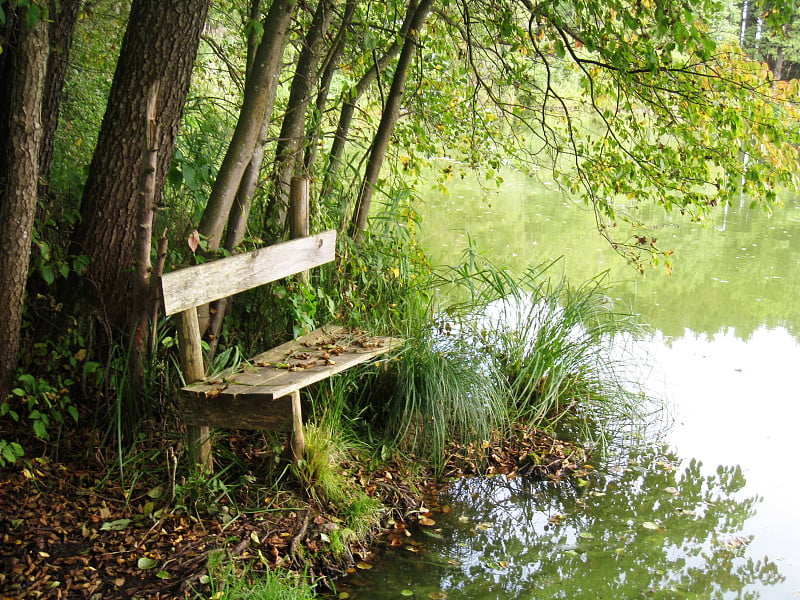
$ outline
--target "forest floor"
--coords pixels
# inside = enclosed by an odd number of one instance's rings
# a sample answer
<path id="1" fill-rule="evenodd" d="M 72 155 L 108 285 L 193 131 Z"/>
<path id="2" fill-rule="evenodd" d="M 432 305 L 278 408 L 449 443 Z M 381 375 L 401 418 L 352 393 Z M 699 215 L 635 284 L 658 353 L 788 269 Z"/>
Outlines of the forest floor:
<path id="1" fill-rule="evenodd" d="M 387 508 L 381 527 L 371 538 L 354 542 L 344 553 L 334 556 L 327 543 L 331 529 L 339 526 L 331 508 L 309 499 L 286 479 L 268 488 L 256 483 L 264 476 L 256 469 L 235 479 L 251 483 L 234 488 L 217 478 L 197 483 L 202 493 L 187 494 L 192 482 L 178 481 L 170 467 L 146 469 L 147 460 L 127 465 L 121 478 L 119 467 L 106 461 L 90 442 L 88 433 L 73 435 L 69 457 L 25 459 L 0 471 L 0 599 L 15 598 L 160 599 L 209 597 L 212 593 L 214 560 L 249 567 L 251 573 L 281 567 L 306 574 L 322 586 L 368 563 L 376 545 L 404 543 L 398 529 L 434 523 L 435 493 L 450 479 L 480 472 L 560 480 L 584 469 L 582 449 L 535 430 L 519 430 L 506 439 L 479 449 L 453 448 L 445 477 L 435 479 L 394 461 L 370 472 L 358 464 L 342 464 L 348 475 Z M 252 438 L 234 432 L 222 442 L 246 459 L 254 455 Z M 170 449 L 150 448 L 153 463 L 170 456 Z"/>

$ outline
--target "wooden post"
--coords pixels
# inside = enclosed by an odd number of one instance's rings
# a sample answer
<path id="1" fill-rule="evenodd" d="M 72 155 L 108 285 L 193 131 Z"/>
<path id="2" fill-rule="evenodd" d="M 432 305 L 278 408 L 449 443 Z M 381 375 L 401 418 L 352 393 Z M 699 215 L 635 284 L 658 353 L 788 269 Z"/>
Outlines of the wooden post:
<path id="1" fill-rule="evenodd" d="M 302 459 L 304 455 L 305 445 L 305 441 L 303 429 L 301 401 L 299 389 L 291 393 L 292 399 L 292 431 L 290 443 L 293 460 L 296 465 Z"/>
<path id="2" fill-rule="evenodd" d="M 309 199 L 310 179 L 306 176 L 294 176 L 291 181 L 289 215 L 290 235 L 291 239 L 295 239 L 308 236 L 310 232 Z M 303 283 L 308 283 L 309 277 L 308 271 L 297 275 Z"/>
<path id="3" fill-rule="evenodd" d="M 308 236 L 310 232 L 309 205 L 309 200 L 310 178 L 306 176 L 296 176 L 291 179 L 290 202 L 290 237 L 294 239 Z"/>
<path id="4" fill-rule="evenodd" d="M 194 382 L 203 380 L 205 373 L 197 312 L 195 306 L 178 313 L 179 358 L 181 369 L 187 385 Z M 187 433 L 190 457 L 193 465 L 199 465 L 202 471 L 209 474 L 213 472 L 213 462 L 211 452 L 210 427 L 206 425 L 192 425 L 187 427 Z"/>
<path id="5" fill-rule="evenodd" d="M 308 236 L 310 232 L 309 197 L 310 179 L 306 176 L 296 176 L 291 179 L 289 214 L 290 238 L 295 239 Z M 301 401 L 299 391 L 294 391 L 292 395 L 293 426 L 290 444 L 295 464 L 302 459 L 304 454 L 305 442 L 303 430 Z M 305 284 L 309 283 L 309 270 L 298 274 L 301 282 Z"/>

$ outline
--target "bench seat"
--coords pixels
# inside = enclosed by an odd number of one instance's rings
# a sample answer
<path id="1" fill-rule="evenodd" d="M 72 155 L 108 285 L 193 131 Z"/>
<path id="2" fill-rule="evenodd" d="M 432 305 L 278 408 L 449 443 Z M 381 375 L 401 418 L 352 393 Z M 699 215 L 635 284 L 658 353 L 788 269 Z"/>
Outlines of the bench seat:
<path id="1" fill-rule="evenodd" d="M 400 346 L 402 342 L 400 338 L 373 336 L 361 330 L 332 325 L 326 325 L 296 339 L 259 354 L 234 373 L 223 374 L 182 388 L 187 423 L 232 428 L 283 430 L 290 431 L 292 427 L 291 393 L 357 365 L 371 360 Z"/>

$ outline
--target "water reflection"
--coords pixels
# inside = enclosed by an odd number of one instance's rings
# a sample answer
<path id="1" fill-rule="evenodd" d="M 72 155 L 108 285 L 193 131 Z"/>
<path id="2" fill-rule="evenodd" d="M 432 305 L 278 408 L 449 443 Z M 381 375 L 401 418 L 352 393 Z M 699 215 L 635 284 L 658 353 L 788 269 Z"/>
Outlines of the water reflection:
<path id="1" fill-rule="evenodd" d="M 466 179 L 453 182 L 448 194 L 436 192 L 427 193 L 422 222 L 423 243 L 434 253 L 437 264 L 455 264 L 469 240 L 480 251 L 517 272 L 563 255 L 563 267 L 572 282 L 582 282 L 608 269 L 617 286 L 620 303 L 646 315 L 648 323 L 668 337 L 680 337 L 686 329 L 711 335 L 731 326 L 744 340 L 760 327 L 785 327 L 800 341 L 800 279 L 797 275 L 800 264 L 800 246 L 795 241 L 800 235 L 800 198 L 789 197 L 772 216 L 746 206 L 720 207 L 703 223 L 693 223 L 678 214 L 645 207 L 636 210 L 644 222 L 653 224 L 648 235 L 657 238 L 664 249 L 673 249 L 675 270 L 671 277 L 661 268 L 653 268 L 640 278 L 597 233 L 593 212 L 565 198 L 561 192 L 507 170 L 503 187 L 495 191 L 477 190 L 475 182 Z M 441 223 L 453 223 L 453 227 L 442 227 Z"/>
<path id="2" fill-rule="evenodd" d="M 374 574 L 359 575 L 345 587 L 356 598 L 361 585 L 367 585 L 363 598 L 397 598 L 403 590 L 410 590 L 417 598 L 444 592 L 451 599 L 516 598 L 557 599 L 606 598 L 761 598 L 765 589 L 785 581 L 777 565 L 769 558 L 754 556 L 749 550 L 752 537 L 745 524 L 755 513 L 762 498 L 743 494 L 746 480 L 740 466 L 720 467 L 710 473 L 699 460 L 684 462 L 660 448 L 652 448 L 632 458 L 628 465 L 561 484 L 498 477 L 461 480 L 440 500 L 453 510 L 435 516 L 440 530 L 420 529 L 413 536 L 425 545 L 422 557 L 405 549 L 388 549 Z"/>
<path id="3" fill-rule="evenodd" d="M 468 181 L 456 182 L 448 195 L 429 194 L 423 214 L 423 240 L 440 264 L 454 264 L 470 238 L 475 248 L 517 272 L 564 254 L 562 265 L 571 282 L 583 282 L 606 268 L 619 283 L 618 302 L 641 314 L 657 333 L 645 344 L 660 372 L 645 377 L 656 395 L 675 398 L 676 427 L 668 439 L 681 456 L 702 457 L 702 463 L 651 450 L 633 463 L 608 467 L 582 484 L 554 486 L 522 480 L 482 479 L 461 482 L 452 490 L 450 522 L 437 515 L 442 532 L 418 531 L 415 536 L 427 549 L 421 556 L 405 550 L 390 551 L 376 570 L 348 581 L 348 591 L 365 599 L 398 598 L 404 590 L 421 599 L 445 591 L 449 598 L 597 599 L 652 598 L 782 599 L 800 595 L 800 517 L 796 508 L 800 487 L 792 465 L 800 416 L 796 379 L 800 355 L 800 245 L 800 200 L 790 197 L 773 216 L 736 206 L 718 211 L 704 226 L 683 221 L 677 215 L 643 214 L 664 247 L 676 249 L 674 275 L 656 269 L 639 279 L 595 233 L 593 215 L 541 184 L 507 173 L 505 186 L 495 193 L 478 190 Z M 440 228 L 441 223 L 457 224 L 458 229 Z"/>

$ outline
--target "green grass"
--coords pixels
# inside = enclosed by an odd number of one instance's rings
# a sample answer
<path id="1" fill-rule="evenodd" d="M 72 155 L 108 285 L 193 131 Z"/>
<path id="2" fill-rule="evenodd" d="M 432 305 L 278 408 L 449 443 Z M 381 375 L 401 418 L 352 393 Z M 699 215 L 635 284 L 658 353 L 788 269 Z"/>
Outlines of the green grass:
<path id="1" fill-rule="evenodd" d="M 352 459 L 352 449 L 342 437 L 339 431 L 323 425 L 309 425 L 304 428 L 306 444 L 304 458 L 291 467 L 292 473 L 305 490 L 306 494 L 331 511 L 340 521 L 340 528 L 331 532 L 331 545 L 335 553 L 337 548 L 346 551 L 347 542 L 367 536 L 379 523 L 384 510 L 378 501 L 370 497 L 366 493 L 347 472 L 344 465 Z"/>
<path id="2" fill-rule="evenodd" d="M 437 470 L 444 466 L 449 445 L 476 443 L 503 432 L 512 422 L 565 432 L 581 441 L 600 443 L 645 423 L 645 400 L 636 382 L 625 377 L 633 360 L 623 341 L 636 338 L 644 329 L 638 319 L 615 308 L 606 273 L 575 286 L 553 275 L 553 263 L 529 269 L 518 278 L 467 250 L 463 264 L 437 272 L 428 269 L 426 260 L 408 258 L 416 247 L 410 224 L 396 252 L 389 251 L 391 233 L 368 237 L 369 251 L 350 264 L 350 281 L 360 293 L 360 304 L 349 315 L 358 325 L 399 335 L 407 341 L 401 352 L 385 362 L 368 377 L 344 377 L 315 404 L 318 415 L 343 436 L 362 441 L 384 457 L 396 450 Z"/>
<path id="3" fill-rule="evenodd" d="M 645 331 L 641 323 L 634 315 L 618 311 L 611 300 L 607 275 L 602 274 L 578 286 L 572 286 L 563 278 L 550 277 L 548 270 L 552 264 L 530 269 L 519 279 L 489 265 L 479 265 L 472 254 L 469 259 L 461 268 L 451 270 L 450 282 L 469 300 L 462 302 L 458 327 L 463 337 L 474 342 L 502 376 L 505 384 L 510 418 L 515 422 L 553 429 L 566 423 L 584 441 L 603 442 L 621 431 L 644 423 L 644 398 L 637 384 L 626 377 L 631 362 L 640 358 L 631 355 L 627 343 Z"/>
<path id="4" fill-rule="evenodd" d="M 195 597 L 199 600 L 211 599 L 216 600 L 312 600 L 316 598 L 311 583 L 305 578 L 299 575 L 278 569 L 273 570 L 266 568 L 257 572 L 250 567 L 241 567 L 234 562 L 227 559 L 223 552 L 209 558 L 208 575 L 200 582 L 208 586 L 209 593 L 197 593 Z"/>

